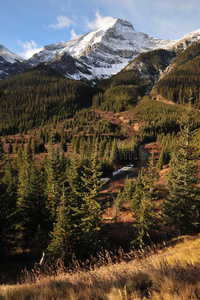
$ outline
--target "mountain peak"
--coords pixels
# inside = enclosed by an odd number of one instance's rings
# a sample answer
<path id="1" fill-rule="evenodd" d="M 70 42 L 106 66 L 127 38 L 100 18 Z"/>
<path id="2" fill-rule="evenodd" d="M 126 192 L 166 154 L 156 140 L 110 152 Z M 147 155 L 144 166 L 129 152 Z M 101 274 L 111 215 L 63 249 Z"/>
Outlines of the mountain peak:
<path id="1" fill-rule="evenodd" d="M 107 18 L 105 22 L 97 29 L 69 41 L 53 44 L 45 46 L 40 52 L 34 55 L 26 61 L 22 62 L 23 59 L 11 52 L 6 48 L 0 44 L 0 79 L 13 73 L 13 64 L 17 63 L 23 66 L 19 71 L 26 69 L 29 69 L 42 63 L 45 63 L 53 68 L 59 73 L 67 77 L 80 80 L 81 79 L 90 81 L 94 81 L 98 79 L 107 78 L 118 72 L 123 68 L 140 53 L 146 52 L 157 49 L 168 49 L 180 46 L 181 44 L 184 49 L 191 43 L 200 39 L 200 30 L 197 30 L 187 35 L 181 40 L 177 41 L 167 40 L 162 40 L 151 37 L 144 33 L 136 31 L 130 22 L 122 19 Z"/>
<path id="2" fill-rule="evenodd" d="M 5 46 L 1 45 L 0 46 L 0 56 L 6 61 L 13 64 L 14 63 L 17 61 L 23 61 L 22 57 L 19 56 L 15 54 L 6 48 Z"/>
<path id="3" fill-rule="evenodd" d="M 132 24 L 131 23 L 131 22 L 121 19 L 116 19 L 114 26 L 117 26 L 115 27 L 120 26 L 128 27 L 134 30 L 134 28 Z"/>

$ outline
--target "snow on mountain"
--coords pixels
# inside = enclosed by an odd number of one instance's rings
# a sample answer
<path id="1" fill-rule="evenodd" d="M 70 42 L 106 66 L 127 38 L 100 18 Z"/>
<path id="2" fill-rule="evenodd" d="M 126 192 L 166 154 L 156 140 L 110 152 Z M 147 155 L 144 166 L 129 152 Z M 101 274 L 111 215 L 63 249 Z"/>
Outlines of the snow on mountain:
<path id="1" fill-rule="evenodd" d="M 14 75 L 25 71 L 27 68 L 26 64 L 24 64 L 23 59 L 19 56 L 15 54 L 10 51 L 5 47 L 1 45 L 0 46 L 0 80 L 11 75 Z"/>
<path id="2" fill-rule="evenodd" d="M 0 45 L 0 58 L 3 58 L 5 61 L 13 64 L 14 63 L 17 61 L 23 61 L 23 59 L 19 56 L 10 51 L 5 47 L 2 45 Z"/>
<path id="3" fill-rule="evenodd" d="M 99 79 L 107 78 L 117 73 L 126 66 L 136 57 L 141 53 L 157 49 L 169 49 L 174 47 L 178 47 L 182 42 L 186 48 L 191 43 L 200 39 L 200 29 L 187 35 L 179 41 L 157 39 L 135 30 L 130 22 L 119 19 L 112 19 L 109 23 L 105 23 L 105 25 L 99 29 L 88 33 L 82 36 L 69 41 L 45 46 L 40 52 L 35 54 L 29 59 L 25 61 L 4 47 L 0 45 L 0 79 L 7 76 L 14 74 L 14 65 L 18 62 L 16 74 L 24 70 L 38 65 L 41 63 L 45 63 L 54 68 L 59 73 L 70 78 L 81 80 L 95 81 Z M 23 65 L 20 70 L 19 64 Z M 6 63 L 6 70 L 4 70 L 5 64 Z M 8 66 L 7 64 L 15 64 Z"/>
<path id="4" fill-rule="evenodd" d="M 175 43 L 173 46 L 174 47 L 180 47 L 178 48 L 182 47 L 184 49 L 185 49 L 192 43 L 196 42 L 200 40 L 200 29 L 196 30 L 195 31 L 190 33 L 186 35 Z"/>
<path id="5" fill-rule="evenodd" d="M 143 33 L 136 31 L 130 22 L 119 19 L 114 19 L 108 24 L 106 24 L 101 28 L 97 30 L 86 34 L 71 41 L 45 46 L 42 51 L 34 55 L 28 62 L 33 66 L 35 66 L 42 62 L 44 62 L 55 67 L 54 61 L 61 59 L 61 57 L 67 53 L 68 57 L 71 56 L 74 60 L 74 73 L 69 73 L 67 68 L 62 67 L 62 74 L 70 78 L 92 80 L 109 77 L 118 72 L 128 64 L 130 60 L 131 60 L 141 53 L 161 47 L 167 48 L 175 42 L 169 40 L 165 41 L 153 38 Z"/>

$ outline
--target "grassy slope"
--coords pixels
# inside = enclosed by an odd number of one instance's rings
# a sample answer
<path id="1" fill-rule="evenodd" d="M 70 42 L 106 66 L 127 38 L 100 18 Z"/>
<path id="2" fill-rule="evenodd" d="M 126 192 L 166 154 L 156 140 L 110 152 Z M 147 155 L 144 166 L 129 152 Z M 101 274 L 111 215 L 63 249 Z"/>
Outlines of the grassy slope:
<path id="1" fill-rule="evenodd" d="M 104 300 L 133 299 L 200 299 L 200 259 L 199 254 L 200 240 L 200 236 L 196 237 L 186 237 L 173 241 L 168 247 L 163 250 L 158 250 L 156 254 L 152 252 L 148 255 L 143 254 L 143 259 L 136 259 L 127 261 L 128 256 L 115 264 L 109 262 L 109 256 L 107 256 L 108 263 L 105 264 L 106 259 L 99 260 L 100 266 L 86 271 L 78 268 L 70 273 L 64 273 L 61 269 L 61 272 L 55 276 L 49 276 L 43 277 L 35 274 L 35 283 L 31 282 L 30 277 L 26 276 L 26 283 L 10 286 L 6 285 L 0 287 L 0 299 L 62 299 L 67 299 L 71 300 L 78 299 L 100 299 Z"/>

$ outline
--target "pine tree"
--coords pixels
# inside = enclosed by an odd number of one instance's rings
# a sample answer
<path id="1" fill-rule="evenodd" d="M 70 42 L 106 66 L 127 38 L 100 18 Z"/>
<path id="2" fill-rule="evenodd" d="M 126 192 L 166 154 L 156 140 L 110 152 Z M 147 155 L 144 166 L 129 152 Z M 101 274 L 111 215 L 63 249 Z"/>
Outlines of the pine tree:
<path id="1" fill-rule="evenodd" d="M 125 181 L 123 192 L 123 193 L 125 200 L 124 202 L 130 202 L 132 197 L 132 188 L 131 179 L 128 178 L 128 175 Z"/>
<path id="2" fill-rule="evenodd" d="M 134 212 L 139 206 L 141 201 L 142 193 L 144 187 L 142 174 L 141 171 L 140 171 L 137 178 L 134 183 L 133 186 L 134 191 L 132 196 L 131 203 L 131 208 Z"/>
<path id="3" fill-rule="evenodd" d="M 6 158 L 3 165 L 3 175 L 1 187 L 2 187 L 0 195 L 1 209 L 1 214 L 0 212 L 3 222 L 3 233 L 4 239 L 6 242 L 7 246 L 11 246 L 15 245 L 16 239 L 16 227 L 17 221 L 16 206 L 17 192 L 18 172 L 17 167 L 14 166 L 14 162 L 13 164 L 8 156 Z"/>
<path id="4" fill-rule="evenodd" d="M 17 201 L 17 209 L 19 220 L 18 227 L 20 242 L 23 247 L 26 246 L 34 245 L 34 241 L 39 225 L 45 232 L 47 221 L 48 214 L 47 216 L 44 189 L 44 181 L 34 159 L 28 159 L 26 150 L 21 165 L 19 172 L 19 177 Z"/>
<path id="5" fill-rule="evenodd" d="M 180 137 L 176 148 L 173 154 L 170 164 L 170 168 L 167 180 L 167 186 L 171 195 L 163 202 L 163 213 L 165 224 L 178 229 L 179 233 L 191 233 L 196 229 L 199 223 L 200 203 L 200 197 L 199 188 L 197 187 L 198 181 L 198 174 L 199 170 L 198 165 L 198 158 L 195 152 L 194 141 L 193 116 L 194 113 L 191 104 L 192 99 L 190 95 L 188 108 L 182 116 L 180 123 Z"/>
<path id="6" fill-rule="evenodd" d="M 83 245 L 82 244 L 82 229 L 81 225 L 82 221 L 81 221 L 83 214 L 82 210 L 83 200 L 83 192 L 84 192 L 82 179 L 81 178 L 81 173 L 82 167 L 80 162 L 77 156 L 73 156 L 70 160 L 70 164 L 67 167 L 67 174 L 66 185 L 67 187 L 66 192 L 68 204 L 68 212 L 69 210 L 68 216 L 70 224 L 70 228 L 68 234 L 68 245 L 70 245 L 70 251 L 78 257 Z"/>
<path id="7" fill-rule="evenodd" d="M 110 160 L 111 164 L 117 164 L 119 161 L 119 150 L 117 145 L 117 141 L 115 140 L 114 139 L 112 146 Z"/>
<path id="8" fill-rule="evenodd" d="M 51 145 L 50 143 L 48 152 L 49 156 L 44 167 L 45 168 L 46 180 L 46 186 L 45 193 L 47 197 L 47 207 L 50 213 L 52 221 L 55 221 L 56 215 L 56 211 L 59 204 L 62 193 L 62 180 L 60 162 L 59 155 L 58 151 L 53 148 L 52 143 Z"/>
<path id="9" fill-rule="evenodd" d="M 133 215 L 136 219 L 134 226 L 134 232 L 135 238 L 133 242 L 134 245 L 144 245 L 147 241 L 151 241 L 150 231 L 156 227 L 158 222 L 158 216 L 155 211 L 155 202 L 157 199 L 157 192 L 156 183 L 158 179 L 158 172 L 155 163 L 154 156 L 152 155 L 147 169 L 142 169 L 142 171 L 139 175 L 136 181 L 135 186 L 135 191 L 132 198 L 132 203 Z"/>
<path id="10" fill-rule="evenodd" d="M 84 186 L 82 213 L 83 213 L 81 226 L 82 226 L 83 241 L 85 245 L 85 249 L 86 253 L 93 253 L 100 250 L 100 246 L 102 237 L 101 230 L 102 232 L 102 218 L 103 210 L 99 199 L 99 195 L 100 191 L 104 184 L 100 179 L 102 172 L 98 169 L 100 168 L 100 164 L 98 160 L 98 154 L 97 143 L 96 141 L 94 151 L 89 166 L 85 166 L 83 172 L 82 179 Z"/>
<path id="11" fill-rule="evenodd" d="M 52 233 L 51 231 L 51 241 L 49 245 L 48 246 L 47 250 L 49 254 L 57 258 L 61 258 L 65 262 L 67 258 L 72 256 L 72 254 L 70 251 L 72 247 L 71 242 L 71 220 L 70 211 L 71 211 L 68 200 L 67 199 L 64 184 L 63 187 L 63 193 L 61 199 L 60 204 L 57 209 L 56 223 L 55 221 L 54 226 Z"/>

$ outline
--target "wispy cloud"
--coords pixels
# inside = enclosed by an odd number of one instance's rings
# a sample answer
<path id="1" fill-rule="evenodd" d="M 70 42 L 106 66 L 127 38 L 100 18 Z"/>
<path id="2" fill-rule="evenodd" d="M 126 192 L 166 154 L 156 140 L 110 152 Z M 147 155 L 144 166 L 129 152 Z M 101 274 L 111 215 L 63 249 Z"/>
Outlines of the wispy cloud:
<path id="1" fill-rule="evenodd" d="M 100 28 L 113 21 L 114 19 L 112 17 L 108 16 L 104 17 L 100 16 L 99 12 L 96 12 L 95 17 L 97 18 L 92 22 L 88 22 L 90 21 L 86 20 L 86 28 L 91 30 L 95 30 Z"/>
<path id="2" fill-rule="evenodd" d="M 74 25 L 74 22 L 72 20 L 65 16 L 57 16 L 57 20 L 55 24 L 48 25 L 50 26 L 48 27 L 59 30 L 63 29 L 68 28 L 72 25 Z"/>
<path id="3" fill-rule="evenodd" d="M 19 55 L 26 59 L 29 59 L 31 57 L 36 53 L 40 52 L 42 49 L 42 47 L 39 47 L 36 42 L 35 43 L 32 39 L 30 42 L 24 42 L 24 43 L 19 40 L 18 39 L 18 43 L 20 47 L 24 50 L 21 54 L 20 52 Z"/>
<path id="4" fill-rule="evenodd" d="M 74 29 L 72 29 L 71 32 L 71 40 L 78 38 L 79 36 L 76 34 Z"/>

